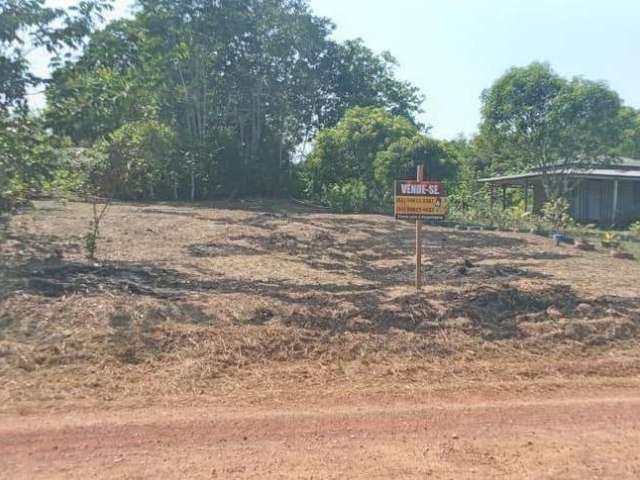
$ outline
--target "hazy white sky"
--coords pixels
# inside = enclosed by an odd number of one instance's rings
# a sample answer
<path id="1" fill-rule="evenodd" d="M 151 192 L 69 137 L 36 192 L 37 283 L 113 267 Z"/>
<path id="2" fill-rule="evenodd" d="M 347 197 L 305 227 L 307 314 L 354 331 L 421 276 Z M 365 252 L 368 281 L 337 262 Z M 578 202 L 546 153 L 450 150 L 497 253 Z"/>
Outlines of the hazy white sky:
<path id="1" fill-rule="evenodd" d="M 535 60 L 547 61 L 561 74 L 605 81 L 620 94 L 626 104 L 640 108 L 640 0 L 337 0 L 310 0 L 316 14 L 331 18 L 337 26 L 335 37 L 340 40 L 361 37 L 375 51 L 390 50 L 400 62 L 399 76 L 416 84 L 426 96 L 424 121 L 433 126 L 432 133 L 438 137 L 452 138 L 459 133 L 472 134 L 479 123 L 480 93 L 509 67 L 525 65 Z M 116 0 L 111 17 L 124 15 L 129 10 L 132 0 Z M 46 60 L 42 54 L 34 59 L 40 73 L 46 71 Z M 74 0 L 51 0 L 47 3 L 63 6 L 73 5 Z"/>

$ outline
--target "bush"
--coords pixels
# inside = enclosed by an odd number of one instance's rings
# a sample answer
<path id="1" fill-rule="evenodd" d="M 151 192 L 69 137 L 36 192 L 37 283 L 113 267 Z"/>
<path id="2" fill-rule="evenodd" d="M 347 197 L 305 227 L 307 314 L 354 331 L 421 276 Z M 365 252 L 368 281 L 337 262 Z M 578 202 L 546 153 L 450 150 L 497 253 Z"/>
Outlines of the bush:
<path id="1" fill-rule="evenodd" d="M 43 188 L 45 192 L 59 196 L 65 196 L 69 194 L 81 192 L 85 185 L 85 177 L 81 171 L 76 171 L 68 169 L 59 169 L 54 172 L 52 179 L 44 183 Z"/>
<path id="2" fill-rule="evenodd" d="M 552 225 L 555 230 L 565 229 L 574 224 L 572 217 L 570 215 L 570 203 L 564 198 L 558 198 L 550 201 L 544 204 L 542 211 L 544 220 Z"/>
<path id="3" fill-rule="evenodd" d="M 453 178 L 458 166 L 449 157 L 441 142 L 427 137 L 411 122 L 405 117 L 393 114 L 381 108 L 367 107 L 356 107 L 349 110 L 335 127 L 322 130 L 316 136 L 313 149 L 302 167 L 306 193 L 309 198 L 321 201 L 338 211 L 363 211 L 365 198 L 368 202 L 366 206 L 368 211 L 390 212 L 393 200 L 394 180 L 406 178 L 414 178 L 418 162 L 425 164 L 430 178 Z"/>
<path id="4" fill-rule="evenodd" d="M 630 233 L 631 233 L 636 236 L 640 236 L 640 220 L 638 220 L 630 225 L 629 228 Z"/>
<path id="5" fill-rule="evenodd" d="M 29 197 L 41 191 L 43 183 L 49 179 L 59 160 L 57 142 L 46 130 L 39 119 L 25 114 L 7 115 L 0 111 L 0 210 L 12 210 L 19 206 L 28 202 Z"/>
<path id="6" fill-rule="evenodd" d="M 365 210 L 367 199 L 367 187 L 364 182 L 357 180 L 353 180 L 340 184 L 334 185 L 328 189 L 325 195 L 325 202 L 334 211 L 342 213 L 357 213 Z"/>
<path id="7" fill-rule="evenodd" d="M 158 191 L 170 189 L 175 148 L 175 136 L 173 130 L 160 122 L 151 120 L 129 123 L 124 125 L 109 136 L 99 141 L 96 147 L 96 157 L 90 177 L 96 192 L 104 196 L 112 196 L 123 199 L 138 200 L 155 198 Z M 112 185 L 114 191 L 108 191 Z"/>

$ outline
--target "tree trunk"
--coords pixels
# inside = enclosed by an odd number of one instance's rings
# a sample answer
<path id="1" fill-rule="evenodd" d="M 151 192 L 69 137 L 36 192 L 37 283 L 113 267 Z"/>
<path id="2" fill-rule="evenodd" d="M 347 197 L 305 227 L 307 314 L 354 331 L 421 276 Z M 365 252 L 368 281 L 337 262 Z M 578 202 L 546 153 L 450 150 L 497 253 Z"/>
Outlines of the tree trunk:
<path id="1" fill-rule="evenodd" d="M 195 202 L 196 187 L 196 183 L 195 166 L 191 164 L 191 170 L 190 175 L 191 183 L 190 198 L 191 202 Z"/>

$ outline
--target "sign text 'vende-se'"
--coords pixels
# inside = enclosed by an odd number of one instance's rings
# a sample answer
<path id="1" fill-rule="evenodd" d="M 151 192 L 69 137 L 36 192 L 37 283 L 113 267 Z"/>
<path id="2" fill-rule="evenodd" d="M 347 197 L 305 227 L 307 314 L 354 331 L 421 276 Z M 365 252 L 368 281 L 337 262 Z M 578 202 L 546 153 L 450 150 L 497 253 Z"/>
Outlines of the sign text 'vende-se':
<path id="1" fill-rule="evenodd" d="M 448 200 L 445 186 L 442 182 L 428 181 L 403 180 L 396 181 L 395 190 L 395 217 L 401 219 L 444 219 L 448 213 Z"/>

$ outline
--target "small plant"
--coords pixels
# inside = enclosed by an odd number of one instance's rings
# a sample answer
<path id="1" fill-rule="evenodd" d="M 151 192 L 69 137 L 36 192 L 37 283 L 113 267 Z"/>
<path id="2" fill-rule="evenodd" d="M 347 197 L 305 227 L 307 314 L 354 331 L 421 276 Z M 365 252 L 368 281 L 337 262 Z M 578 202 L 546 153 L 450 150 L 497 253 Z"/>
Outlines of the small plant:
<path id="1" fill-rule="evenodd" d="M 603 232 L 601 239 L 602 246 L 606 248 L 618 248 L 620 244 L 619 237 L 615 232 Z"/>
<path id="2" fill-rule="evenodd" d="M 640 237 L 640 220 L 639 220 L 637 221 L 636 221 L 629 226 L 629 231 L 632 235 Z"/>
<path id="3" fill-rule="evenodd" d="M 508 213 L 511 219 L 513 229 L 520 231 L 526 231 L 530 230 L 530 223 L 531 213 L 527 211 L 522 207 L 513 207 L 508 210 Z"/>
<path id="4" fill-rule="evenodd" d="M 89 260 L 95 260 L 98 247 L 98 241 L 100 233 L 100 229 L 101 223 L 111 204 L 111 199 L 105 199 L 98 197 L 90 197 L 90 199 L 92 206 L 93 219 L 89 223 L 89 231 L 84 235 L 85 245 L 85 249 L 86 255 Z"/>
<path id="5" fill-rule="evenodd" d="M 572 218 L 570 215 L 570 206 L 568 201 L 564 198 L 559 198 L 549 201 L 544 205 L 542 211 L 544 220 L 551 224 L 555 230 L 559 230 L 568 228 L 574 223 Z"/>

